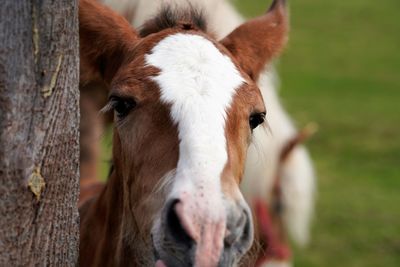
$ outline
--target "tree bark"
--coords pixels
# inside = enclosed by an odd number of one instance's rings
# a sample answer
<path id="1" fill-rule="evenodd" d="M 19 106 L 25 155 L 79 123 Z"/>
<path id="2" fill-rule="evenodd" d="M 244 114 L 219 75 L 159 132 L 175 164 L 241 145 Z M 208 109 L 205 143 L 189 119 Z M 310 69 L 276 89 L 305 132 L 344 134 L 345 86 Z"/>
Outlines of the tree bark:
<path id="1" fill-rule="evenodd" d="M 77 207 L 79 187 L 79 91 L 78 87 L 79 77 L 77 1 L 63 0 L 5 0 L 0 3 L 0 266 L 72 266 L 78 264 L 79 218 Z"/>

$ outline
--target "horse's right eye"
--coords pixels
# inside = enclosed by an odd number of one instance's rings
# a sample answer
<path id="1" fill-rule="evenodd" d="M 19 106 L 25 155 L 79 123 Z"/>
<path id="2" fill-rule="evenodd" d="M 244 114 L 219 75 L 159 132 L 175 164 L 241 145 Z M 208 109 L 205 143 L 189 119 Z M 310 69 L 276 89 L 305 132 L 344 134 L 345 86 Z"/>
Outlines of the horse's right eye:
<path id="1" fill-rule="evenodd" d="M 249 119 L 249 123 L 251 130 L 253 130 L 258 127 L 258 125 L 262 124 L 265 120 L 266 113 L 265 112 L 261 112 L 261 113 L 252 114 Z"/>
<path id="2" fill-rule="evenodd" d="M 123 118 L 136 106 L 136 102 L 132 99 L 127 98 L 115 97 L 111 97 L 110 100 L 110 102 L 118 118 Z"/>

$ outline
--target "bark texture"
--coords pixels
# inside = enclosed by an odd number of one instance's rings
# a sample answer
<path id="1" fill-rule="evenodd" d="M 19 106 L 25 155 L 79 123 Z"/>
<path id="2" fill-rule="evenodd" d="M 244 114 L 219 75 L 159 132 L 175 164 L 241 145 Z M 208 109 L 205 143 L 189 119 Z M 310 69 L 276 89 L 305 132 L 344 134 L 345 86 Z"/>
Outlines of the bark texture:
<path id="1" fill-rule="evenodd" d="M 79 239 L 79 217 L 77 209 L 79 186 L 79 95 L 78 83 L 79 78 L 77 1 L 63 0 L 5 0 L 0 3 L 0 266 L 73 266 L 77 264 Z"/>

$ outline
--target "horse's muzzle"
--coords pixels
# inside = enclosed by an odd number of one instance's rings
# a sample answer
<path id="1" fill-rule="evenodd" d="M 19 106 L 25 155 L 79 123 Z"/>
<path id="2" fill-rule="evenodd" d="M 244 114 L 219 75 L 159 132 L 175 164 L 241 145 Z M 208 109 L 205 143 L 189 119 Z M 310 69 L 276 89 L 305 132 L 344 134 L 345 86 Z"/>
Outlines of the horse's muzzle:
<path id="1" fill-rule="evenodd" d="M 216 217 L 208 217 L 205 210 L 200 209 L 196 211 L 192 205 L 187 206 L 184 199 L 175 199 L 168 202 L 165 207 L 162 218 L 162 228 L 163 236 L 160 242 L 160 246 L 156 248 L 159 259 L 158 266 L 175 267 L 187 267 L 191 266 L 202 267 L 221 267 L 234 266 L 250 247 L 253 240 L 253 226 L 249 209 L 246 203 L 226 206 L 224 216 Z"/>

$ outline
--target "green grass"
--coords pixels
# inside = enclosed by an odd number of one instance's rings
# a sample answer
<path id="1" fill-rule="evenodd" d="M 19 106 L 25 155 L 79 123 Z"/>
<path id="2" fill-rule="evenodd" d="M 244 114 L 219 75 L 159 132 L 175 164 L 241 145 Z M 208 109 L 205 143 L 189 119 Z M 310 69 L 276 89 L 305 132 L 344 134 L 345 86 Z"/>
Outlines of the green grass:
<path id="1" fill-rule="evenodd" d="M 345 267 L 400 266 L 400 80 L 400 21 L 398 15 L 400 0 L 377 1 L 367 0 L 328 1 L 324 0 L 291 0 L 290 5 L 292 26 L 288 48 L 278 63 L 278 68 L 282 83 L 281 97 L 283 102 L 300 127 L 310 121 L 316 121 L 320 126 L 320 131 L 308 144 L 317 169 L 318 179 L 318 202 L 310 246 L 305 249 L 295 249 L 295 266 Z M 268 5 L 264 0 L 237 1 L 236 5 L 248 16 L 261 15 Z"/>
<path id="2" fill-rule="evenodd" d="M 283 103 L 300 127 L 313 120 L 319 124 L 321 131 L 307 144 L 315 162 L 318 178 L 318 201 L 310 246 L 304 249 L 295 248 L 295 267 L 339 267 L 400 266 L 400 33 L 400 0 L 291 0 L 291 30 L 288 48 L 278 63 L 278 68 L 282 83 L 281 94 Z M 250 17 L 261 14 L 266 10 L 270 0 L 233 0 L 245 15 Z M 102 173 L 107 173 L 107 168 L 104 164 Z"/>

